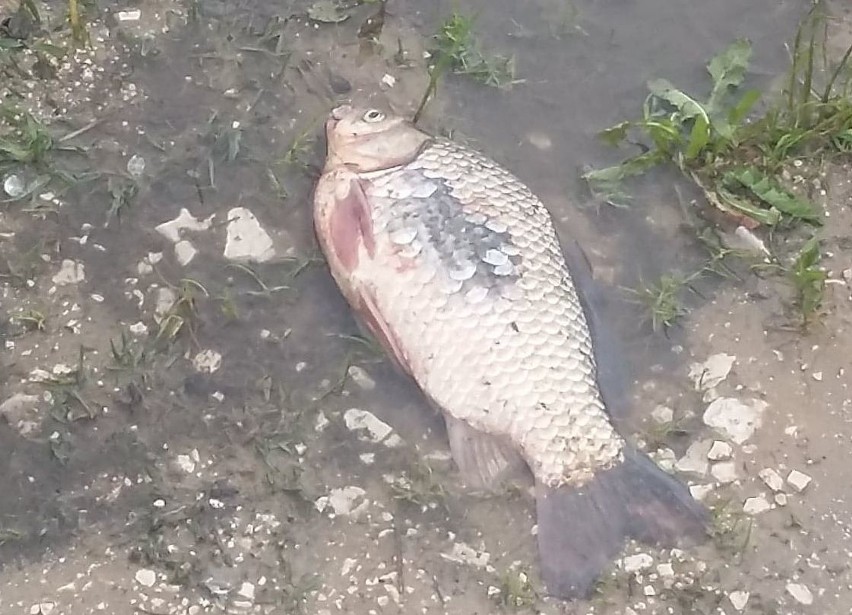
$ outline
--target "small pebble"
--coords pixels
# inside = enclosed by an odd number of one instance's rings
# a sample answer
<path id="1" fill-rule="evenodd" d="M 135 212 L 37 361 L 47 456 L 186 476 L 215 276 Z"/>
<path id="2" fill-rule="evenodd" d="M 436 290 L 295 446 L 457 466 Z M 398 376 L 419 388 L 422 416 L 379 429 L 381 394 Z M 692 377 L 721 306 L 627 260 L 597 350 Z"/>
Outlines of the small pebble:
<path id="1" fill-rule="evenodd" d="M 728 460 L 732 455 L 733 451 L 731 445 L 723 441 L 716 440 L 713 443 L 707 455 L 708 459 L 715 461 Z"/>
<path id="2" fill-rule="evenodd" d="M 809 484 L 812 480 L 811 477 L 797 470 L 791 471 L 786 480 L 797 492 L 801 493 Z"/>
<path id="3" fill-rule="evenodd" d="M 808 587 L 800 583 L 788 583 L 786 586 L 786 590 L 798 603 L 805 605 L 811 605 L 813 602 L 813 596 Z"/>
<path id="4" fill-rule="evenodd" d="M 784 482 L 782 477 L 773 469 L 769 468 L 765 468 L 758 473 L 759 476 L 770 489 L 775 492 L 781 491 Z"/>
<path id="5" fill-rule="evenodd" d="M 731 603 L 735 610 L 739 611 L 743 611 L 748 601 L 750 596 L 749 592 L 739 590 L 730 593 L 728 597 Z"/>
<path id="6" fill-rule="evenodd" d="M 156 581 L 156 575 L 154 571 L 147 569 L 139 569 L 135 574 L 135 578 L 137 582 L 141 585 L 145 587 L 149 587 L 153 586 Z"/>
<path id="7" fill-rule="evenodd" d="M 743 510 L 746 514 L 755 515 L 768 511 L 771 507 L 770 503 L 762 496 L 748 498 L 744 503 Z"/>

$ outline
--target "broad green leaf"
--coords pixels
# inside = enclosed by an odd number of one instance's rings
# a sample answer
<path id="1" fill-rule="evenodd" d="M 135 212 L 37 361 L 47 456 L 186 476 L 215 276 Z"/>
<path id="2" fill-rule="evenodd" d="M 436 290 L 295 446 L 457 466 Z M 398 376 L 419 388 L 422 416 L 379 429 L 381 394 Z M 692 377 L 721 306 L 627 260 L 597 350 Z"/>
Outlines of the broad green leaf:
<path id="1" fill-rule="evenodd" d="M 681 121 L 701 116 L 709 123 L 709 118 L 706 111 L 700 103 L 680 90 L 676 88 L 668 81 L 664 79 L 656 79 L 648 82 L 648 88 L 653 95 L 667 102 L 678 110 Z"/>
<path id="2" fill-rule="evenodd" d="M 728 121 L 732 126 L 737 127 L 741 124 L 753 107 L 761 97 L 761 91 L 754 89 L 745 92 L 736 105 L 728 112 Z"/>
<path id="3" fill-rule="evenodd" d="M 599 137 L 606 143 L 611 146 L 618 146 L 626 137 L 628 130 L 632 127 L 633 123 L 629 121 L 625 121 L 604 130 L 599 133 Z"/>
<path id="4" fill-rule="evenodd" d="M 689 140 L 688 146 L 685 155 L 685 160 L 691 160 L 698 156 L 707 144 L 710 137 L 710 129 L 707 120 L 702 116 L 697 116 L 694 121 Z"/>
<path id="5" fill-rule="evenodd" d="M 721 104 L 729 88 L 739 86 L 743 82 L 750 59 L 752 50 L 750 42 L 745 39 L 740 39 L 731 44 L 728 48 L 713 58 L 707 66 L 714 85 L 707 103 L 707 108 L 710 114 L 713 115 L 722 111 Z"/>
<path id="6" fill-rule="evenodd" d="M 680 124 L 675 123 L 669 119 L 659 119 L 655 120 L 645 120 L 637 125 L 644 130 L 653 141 L 657 148 L 666 152 L 670 151 L 671 147 L 678 144 L 681 140 Z"/>
<path id="7" fill-rule="evenodd" d="M 748 167 L 728 172 L 725 176 L 727 182 L 735 181 L 745 187 L 756 197 L 784 214 L 816 224 L 821 224 L 819 215 L 812 203 L 800 199 L 786 190 L 772 178 L 764 175 L 758 170 L 752 167 Z"/>
<path id="8" fill-rule="evenodd" d="M 780 221 L 781 215 L 779 211 L 774 209 L 767 209 L 759 208 L 719 186 L 716 186 L 716 192 L 720 204 L 729 208 L 734 212 L 742 214 L 768 226 L 774 226 Z"/>

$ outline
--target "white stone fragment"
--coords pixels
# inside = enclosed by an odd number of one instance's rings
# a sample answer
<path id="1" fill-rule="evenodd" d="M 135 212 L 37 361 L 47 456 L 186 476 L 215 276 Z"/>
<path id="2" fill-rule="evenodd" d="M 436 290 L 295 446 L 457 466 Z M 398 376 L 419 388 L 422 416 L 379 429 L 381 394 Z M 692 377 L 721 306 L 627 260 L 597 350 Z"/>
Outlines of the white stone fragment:
<path id="1" fill-rule="evenodd" d="M 675 576 L 673 567 L 671 563 L 661 563 L 656 566 L 657 574 L 662 578 L 671 578 Z"/>
<path id="2" fill-rule="evenodd" d="M 758 475 L 762 481 L 774 492 L 778 492 L 783 488 L 784 480 L 773 468 L 765 468 L 758 473 Z"/>
<path id="3" fill-rule="evenodd" d="M 189 455 L 180 454 L 177 455 L 175 463 L 178 468 L 185 473 L 190 474 L 194 472 L 196 465 L 195 463 Z"/>
<path id="4" fill-rule="evenodd" d="M 809 484 L 812 480 L 811 477 L 797 470 L 792 470 L 786 480 L 796 491 L 801 493 Z"/>
<path id="5" fill-rule="evenodd" d="M 651 416 L 657 423 L 664 424 L 673 422 L 674 413 L 673 409 L 663 405 L 658 405 L 651 411 Z"/>
<path id="6" fill-rule="evenodd" d="M 726 484 L 734 482 L 738 477 L 735 463 L 731 461 L 715 463 L 711 469 L 711 474 L 719 483 Z"/>
<path id="7" fill-rule="evenodd" d="M 716 440 L 713 443 L 708 453 L 708 459 L 715 461 L 727 460 L 731 458 L 733 451 L 732 447 L 727 442 Z"/>
<path id="8" fill-rule="evenodd" d="M 700 391 L 714 388 L 726 379 L 736 359 L 735 356 L 724 353 L 721 353 L 710 356 L 704 363 L 693 363 L 690 368 L 689 376 L 693 381 L 695 385 L 695 389 Z"/>
<path id="9" fill-rule="evenodd" d="M 132 22 L 139 21 L 141 17 L 141 10 L 135 9 L 136 10 L 119 11 L 117 14 L 117 20 L 120 22 Z"/>
<path id="10" fill-rule="evenodd" d="M 364 390 L 373 390 L 377 386 L 375 382 L 365 369 L 359 366 L 353 365 L 348 368 L 348 375 L 358 386 Z"/>
<path id="11" fill-rule="evenodd" d="M 237 593 L 248 600 L 253 601 L 255 597 L 255 587 L 253 583 L 247 582 L 243 582 L 240 588 Z"/>
<path id="12" fill-rule="evenodd" d="M 181 240 L 175 244 L 174 249 L 176 258 L 180 265 L 185 266 L 191 262 L 197 253 L 196 249 L 190 241 L 186 240 Z"/>
<path id="13" fill-rule="evenodd" d="M 260 262 L 267 262 L 275 256 L 274 246 L 269 234 L 265 231 L 251 211 L 245 208 L 239 207 L 231 209 L 228 213 L 228 221 L 224 254 L 225 258 L 235 261 Z"/>
<path id="14" fill-rule="evenodd" d="M 703 476 L 707 474 L 709 465 L 707 460 L 707 456 L 712 444 L 710 440 L 704 440 L 692 443 L 687 450 L 684 456 L 676 463 L 675 467 L 678 471 L 682 472 L 695 474 Z"/>
<path id="15" fill-rule="evenodd" d="M 145 587 L 149 587 L 153 586 L 156 581 L 156 575 L 154 571 L 147 569 L 139 569 L 135 574 L 135 578 L 137 582 L 141 585 Z"/>
<path id="16" fill-rule="evenodd" d="M 706 410 L 703 417 L 703 422 L 737 444 L 742 444 L 752 436 L 757 428 L 761 425 L 762 415 L 767 406 L 765 401 L 754 399 L 744 402 L 738 399 L 721 397 L 713 401 Z"/>
<path id="17" fill-rule="evenodd" d="M 353 517 L 357 517 L 369 507 L 369 502 L 366 498 L 366 491 L 360 487 L 354 486 L 346 486 L 342 488 L 332 489 L 327 496 L 322 496 L 316 500 L 315 506 L 319 512 L 322 512 L 330 506 L 335 515 Z"/>
<path id="18" fill-rule="evenodd" d="M 750 597 L 750 593 L 746 591 L 738 590 L 730 593 L 728 597 L 731 603 L 735 610 L 740 611 L 744 610 Z"/>
<path id="19" fill-rule="evenodd" d="M 743 507 L 743 511 L 747 514 L 752 515 L 757 515 L 770 510 L 771 506 L 769 502 L 762 496 L 755 497 L 751 497 L 746 500 Z"/>
<path id="20" fill-rule="evenodd" d="M 690 494 L 694 499 L 699 501 L 703 501 L 709 493 L 711 493 L 713 489 L 713 485 L 706 484 L 704 485 L 693 485 L 689 487 Z"/>
<path id="21" fill-rule="evenodd" d="M 786 590 L 798 603 L 805 605 L 811 605 L 813 602 L 813 596 L 808 587 L 800 583 L 788 583 L 786 586 Z"/>
<path id="22" fill-rule="evenodd" d="M 383 422 L 370 412 L 361 410 L 356 408 L 351 408 L 344 413 L 344 420 L 346 427 L 352 431 L 359 432 L 359 438 L 364 441 L 379 443 L 391 434 L 392 429 L 388 424 Z"/>
<path id="23" fill-rule="evenodd" d="M 66 285 L 76 284 L 85 280 L 85 268 L 83 263 L 68 259 L 64 259 L 61 264 L 59 270 L 52 278 L 53 283 L 61 286 Z"/>
<path id="24" fill-rule="evenodd" d="M 453 543 L 453 547 L 450 553 L 442 553 L 441 557 L 446 560 L 458 563 L 470 565 L 480 568 L 486 568 L 490 559 L 490 553 L 476 550 L 467 544 L 462 542 Z"/>
<path id="25" fill-rule="evenodd" d="M 214 216 L 212 215 L 203 221 L 196 218 L 186 208 L 182 208 L 178 216 L 174 219 L 160 224 L 154 229 L 174 244 L 181 240 L 181 233 L 183 230 L 196 231 L 205 231 L 209 229 L 212 223 Z"/>
<path id="26" fill-rule="evenodd" d="M 199 372 L 208 373 L 212 373 L 216 371 L 220 368 L 222 361 L 222 357 L 220 353 L 211 349 L 206 349 L 196 354 L 192 361 L 194 369 Z"/>
<path id="27" fill-rule="evenodd" d="M 177 295 L 175 291 L 168 287 L 162 287 L 157 289 L 154 311 L 155 313 L 155 319 L 158 323 L 172 308 L 177 300 Z"/>
<path id="28" fill-rule="evenodd" d="M 622 567 L 626 573 L 633 573 L 650 568 L 654 562 L 653 558 L 651 555 L 644 553 L 639 553 L 631 556 L 624 557 L 622 561 Z"/>

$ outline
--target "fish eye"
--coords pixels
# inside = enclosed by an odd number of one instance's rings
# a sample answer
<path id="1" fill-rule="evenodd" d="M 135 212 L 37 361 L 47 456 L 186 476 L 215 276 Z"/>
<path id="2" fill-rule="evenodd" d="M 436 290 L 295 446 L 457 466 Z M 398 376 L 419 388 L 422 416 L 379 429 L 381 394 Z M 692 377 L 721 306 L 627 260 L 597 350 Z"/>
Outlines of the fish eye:
<path id="1" fill-rule="evenodd" d="M 385 117 L 385 114 L 380 111 L 375 109 L 371 109 L 363 115 L 363 120 L 369 123 L 374 123 L 382 121 Z"/>

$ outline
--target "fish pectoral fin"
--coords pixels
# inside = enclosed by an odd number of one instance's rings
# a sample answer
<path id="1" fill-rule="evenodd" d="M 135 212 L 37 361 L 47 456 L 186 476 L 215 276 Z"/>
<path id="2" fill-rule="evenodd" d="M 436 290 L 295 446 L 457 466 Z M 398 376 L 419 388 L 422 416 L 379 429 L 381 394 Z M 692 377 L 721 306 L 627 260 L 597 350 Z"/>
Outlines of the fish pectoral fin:
<path id="1" fill-rule="evenodd" d="M 346 270 L 351 272 L 358 264 L 358 251 L 362 244 L 371 257 L 375 252 L 375 242 L 373 233 L 371 209 L 362 184 L 358 178 L 351 178 L 347 187 L 336 192 L 332 211 L 329 219 L 330 245 L 340 263 Z"/>
<path id="2" fill-rule="evenodd" d="M 506 439 L 487 434 L 472 427 L 466 422 L 444 413 L 451 453 L 465 484 L 474 489 L 489 491 L 497 491 L 509 481 L 529 469 L 520 454 Z"/>

